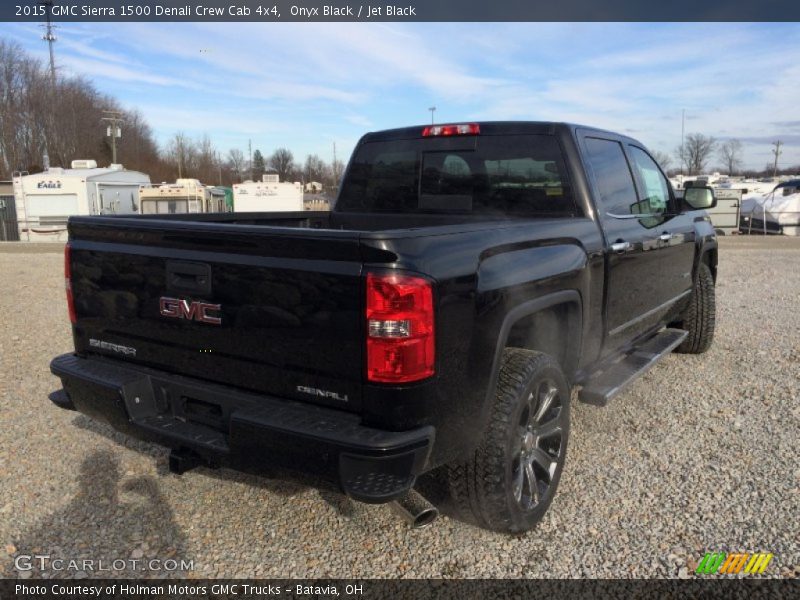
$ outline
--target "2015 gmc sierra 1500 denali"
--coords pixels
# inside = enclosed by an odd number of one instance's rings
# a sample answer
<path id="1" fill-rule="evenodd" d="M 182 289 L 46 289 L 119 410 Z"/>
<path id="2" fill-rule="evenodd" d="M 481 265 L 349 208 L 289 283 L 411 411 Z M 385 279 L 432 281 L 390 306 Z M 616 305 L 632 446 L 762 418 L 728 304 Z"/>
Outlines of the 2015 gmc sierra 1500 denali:
<path id="1" fill-rule="evenodd" d="M 560 123 L 490 122 L 407 128 L 367 134 L 358 142 L 331 212 L 69 218 L 65 263 L 67 295 L 76 351 L 53 359 L 51 369 L 64 386 L 50 397 L 58 405 L 104 420 L 122 432 L 171 447 L 170 467 L 178 473 L 202 463 L 258 472 L 278 468 L 313 475 L 320 485 L 332 484 L 356 500 L 374 503 L 400 501 L 422 524 L 436 513 L 412 490 L 419 476 L 432 472 L 443 479 L 462 516 L 481 526 L 506 533 L 530 530 L 552 502 L 566 456 L 572 389 L 580 400 L 601 405 L 671 350 L 700 354 L 712 344 L 718 243 L 704 211 L 716 202 L 709 188 L 690 188 L 680 200 L 645 147 L 631 138 L 600 130 Z"/>

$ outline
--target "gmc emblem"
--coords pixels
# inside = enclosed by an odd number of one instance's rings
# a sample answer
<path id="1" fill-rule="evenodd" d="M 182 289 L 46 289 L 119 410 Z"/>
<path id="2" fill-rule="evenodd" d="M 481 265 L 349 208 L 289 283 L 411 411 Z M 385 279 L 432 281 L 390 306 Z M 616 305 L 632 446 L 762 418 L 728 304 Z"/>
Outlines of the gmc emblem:
<path id="1" fill-rule="evenodd" d="M 199 301 L 190 301 L 186 299 L 179 299 L 167 297 L 161 297 L 159 301 L 160 313 L 163 316 L 172 318 L 192 320 L 208 324 L 221 325 L 221 317 L 209 315 L 207 311 L 221 311 L 221 305 L 208 303 Z"/>

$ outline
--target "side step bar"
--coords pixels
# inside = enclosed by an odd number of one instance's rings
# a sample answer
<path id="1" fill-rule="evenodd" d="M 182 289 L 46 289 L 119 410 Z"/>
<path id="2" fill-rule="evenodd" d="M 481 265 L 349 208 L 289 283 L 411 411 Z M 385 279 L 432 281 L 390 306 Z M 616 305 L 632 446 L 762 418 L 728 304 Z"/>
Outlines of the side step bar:
<path id="1" fill-rule="evenodd" d="M 588 380 L 579 393 L 579 399 L 583 402 L 594 405 L 603 406 L 622 391 L 627 385 L 642 375 L 679 345 L 687 335 L 686 331 L 668 328 L 661 331 L 638 346 L 634 348 L 619 361 L 611 365 Z"/>

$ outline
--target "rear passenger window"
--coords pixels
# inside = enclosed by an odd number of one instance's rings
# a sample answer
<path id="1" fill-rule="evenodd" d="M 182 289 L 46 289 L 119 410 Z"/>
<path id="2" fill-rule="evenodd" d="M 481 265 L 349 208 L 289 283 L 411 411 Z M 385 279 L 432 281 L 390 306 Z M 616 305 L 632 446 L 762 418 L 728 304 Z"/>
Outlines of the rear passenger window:
<path id="1" fill-rule="evenodd" d="M 589 160 L 599 193 L 603 212 L 617 215 L 638 214 L 640 208 L 631 172 L 624 154 L 621 144 L 615 141 L 596 138 L 585 138 Z"/>

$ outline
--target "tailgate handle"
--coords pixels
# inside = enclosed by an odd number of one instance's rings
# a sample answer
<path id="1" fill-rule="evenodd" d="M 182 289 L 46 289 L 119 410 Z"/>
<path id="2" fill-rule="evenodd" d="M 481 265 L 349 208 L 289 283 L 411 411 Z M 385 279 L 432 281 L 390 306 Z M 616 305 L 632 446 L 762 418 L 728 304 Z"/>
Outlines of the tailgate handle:
<path id="1" fill-rule="evenodd" d="M 167 276 L 167 289 L 174 292 L 191 293 L 206 295 L 211 295 L 211 270 L 210 265 L 202 263 L 196 263 L 173 261 L 168 261 L 166 266 Z"/>

